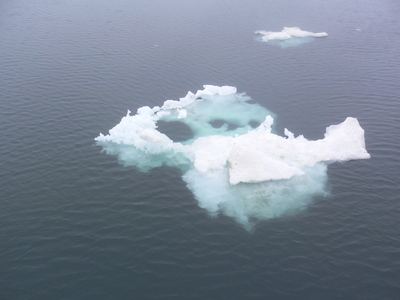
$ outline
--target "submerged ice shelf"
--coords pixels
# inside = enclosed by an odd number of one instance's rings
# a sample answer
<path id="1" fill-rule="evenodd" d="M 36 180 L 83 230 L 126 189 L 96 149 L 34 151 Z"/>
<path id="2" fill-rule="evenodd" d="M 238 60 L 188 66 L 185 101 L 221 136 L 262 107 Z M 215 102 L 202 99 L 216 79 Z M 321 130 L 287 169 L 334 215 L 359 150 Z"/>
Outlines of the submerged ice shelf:
<path id="1" fill-rule="evenodd" d="M 327 164 L 337 161 L 344 161 L 356 159 L 366 159 L 370 157 L 365 148 L 364 132 L 355 118 L 348 118 L 342 123 L 327 127 L 324 139 L 310 141 L 301 136 L 296 137 L 286 128 L 284 137 L 273 133 L 273 120 L 274 114 L 258 104 L 249 103 L 250 98 L 242 93 L 238 93 L 235 87 L 205 85 L 203 90 L 188 94 L 178 100 L 168 100 L 160 107 L 140 107 L 134 116 L 130 112 L 106 135 L 100 134 L 95 140 L 108 154 L 115 155 L 123 165 L 135 166 L 144 172 L 163 165 L 177 167 L 182 171 L 184 180 L 199 202 L 199 206 L 207 210 L 212 216 L 221 212 L 234 218 L 246 227 L 250 227 L 254 221 L 276 217 L 298 211 L 306 206 L 314 196 L 326 194 L 325 185 L 327 178 Z M 179 122 L 189 127 L 193 134 L 191 138 L 181 142 L 175 142 L 169 137 L 158 130 L 158 121 L 169 122 Z"/>

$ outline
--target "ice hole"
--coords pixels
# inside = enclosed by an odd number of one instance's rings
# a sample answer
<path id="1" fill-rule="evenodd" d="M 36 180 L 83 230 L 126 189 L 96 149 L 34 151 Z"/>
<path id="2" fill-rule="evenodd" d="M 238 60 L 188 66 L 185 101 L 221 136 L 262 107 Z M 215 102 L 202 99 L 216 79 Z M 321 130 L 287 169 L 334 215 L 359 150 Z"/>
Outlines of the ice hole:
<path id="1" fill-rule="evenodd" d="M 260 126 L 260 122 L 253 120 L 249 122 L 249 124 L 252 128 L 256 128 Z"/>
<path id="2" fill-rule="evenodd" d="M 193 138 L 193 133 L 189 126 L 181 122 L 177 121 L 173 121 L 169 122 L 161 120 L 160 120 L 158 121 L 157 122 L 157 130 L 162 133 L 166 135 L 174 142 L 183 142 Z"/>

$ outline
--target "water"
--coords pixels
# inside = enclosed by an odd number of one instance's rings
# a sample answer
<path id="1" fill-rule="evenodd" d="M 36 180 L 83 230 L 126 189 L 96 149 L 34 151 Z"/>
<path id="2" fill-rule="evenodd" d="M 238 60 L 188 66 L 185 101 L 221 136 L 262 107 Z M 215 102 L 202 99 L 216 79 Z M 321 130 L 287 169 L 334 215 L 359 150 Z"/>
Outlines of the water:
<path id="1" fill-rule="evenodd" d="M 0 147 L 0 299 L 132 299 L 155 298 L 206 299 L 280 298 L 301 299 L 320 298 L 397 299 L 400 294 L 399 189 L 400 171 L 399 115 L 400 75 L 399 39 L 400 5 L 395 1 L 299 1 L 259 2 L 231 1 L 49 1 L 0 1 L 0 127 L 2 135 Z M 105 155 L 93 140 L 100 132 L 106 133 L 130 110 L 134 111 L 144 105 L 154 106 L 201 88 L 203 84 L 233 85 L 276 114 L 277 130 L 282 134 L 285 127 L 310 139 L 322 138 L 326 126 L 341 122 L 348 116 L 357 117 L 366 134 L 366 145 L 372 159 L 330 165 L 328 169 L 330 197 L 318 197 L 300 214 L 261 222 L 250 233 L 228 216 L 210 217 L 198 204 L 176 169 L 160 168 L 144 174 L 132 167 L 122 167 L 114 157 Z M 296 26 L 312 32 L 327 32 L 330 36 L 296 47 L 284 49 L 258 42 L 254 30 L 280 31 L 284 26 Z"/>

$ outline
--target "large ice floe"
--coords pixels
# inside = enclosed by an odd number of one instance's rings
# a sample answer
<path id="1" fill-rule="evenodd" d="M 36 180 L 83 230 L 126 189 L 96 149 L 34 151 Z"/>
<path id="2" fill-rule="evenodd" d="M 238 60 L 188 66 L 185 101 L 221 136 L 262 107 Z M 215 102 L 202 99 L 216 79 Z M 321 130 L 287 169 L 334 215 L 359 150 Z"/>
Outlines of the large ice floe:
<path id="1" fill-rule="evenodd" d="M 269 42 L 271 44 L 278 45 L 283 48 L 291 47 L 295 47 L 305 43 L 311 42 L 315 37 L 325 37 L 329 35 L 325 32 L 315 33 L 307 31 L 302 30 L 297 27 L 284 27 L 282 31 L 278 32 L 267 31 L 261 30 L 255 31 L 255 33 L 261 36 L 261 41 L 265 42 Z"/>
<path id="2" fill-rule="evenodd" d="M 258 104 L 249 102 L 250 98 L 243 93 L 238 93 L 235 87 L 205 85 L 203 90 L 188 94 L 178 100 L 168 100 L 160 107 L 140 107 L 133 116 L 129 110 L 126 116 L 106 135 L 100 134 L 95 140 L 109 154 L 117 156 L 122 165 L 135 166 L 144 172 L 163 165 L 177 167 L 182 171 L 182 177 L 202 208 L 206 209 L 214 217 L 220 212 L 235 219 L 247 228 L 251 228 L 257 221 L 292 214 L 305 208 L 315 196 L 326 195 L 327 165 L 332 162 L 359 159 L 366 159 L 370 157 L 365 148 L 364 133 L 357 120 L 350 117 L 340 124 L 329 126 L 323 139 L 311 141 L 301 136 L 296 137 L 289 130 L 285 129 L 285 136 L 276 135 L 273 130 L 273 113 Z M 160 122 L 178 122 L 189 127 L 193 135 L 183 142 L 176 142 L 158 130 Z"/>

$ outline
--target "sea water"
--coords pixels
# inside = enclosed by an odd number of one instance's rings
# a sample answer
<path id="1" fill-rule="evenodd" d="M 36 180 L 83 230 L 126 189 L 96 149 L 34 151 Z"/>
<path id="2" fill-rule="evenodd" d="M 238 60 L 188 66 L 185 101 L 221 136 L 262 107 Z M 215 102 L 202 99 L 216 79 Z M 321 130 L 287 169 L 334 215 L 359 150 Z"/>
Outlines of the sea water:
<path id="1" fill-rule="evenodd" d="M 9 299 L 157 299 L 207 299 L 282 298 L 299 299 L 324 298 L 396 299 L 400 293 L 399 228 L 399 127 L 400 63 L 398 34 L 400 7 L 395 1 L 281 1 L 277 2 L 231 1 L 24 1 L 2 1 L 0 5 L 0 127 L 1 131 L 0 208 L 0 298 Z M 94 139 L 102 132 L 105 136 L 130 110 L 133 117 L 141 107 L 161 107 L 166 100 L 179 100 L 189 91 L 203 90 L 203 85 L 232 86 L 249 97 L 248 103 L 258 108 L 254 114 L 271 115 L 273 135 L 284 139 L 303 137 L 309 141 L 321 141 L 330 125 L 343 123 L 350 116 L 364 130 L 365 148 L 372 158 L 316 165 L 310 185 L 317 192 L 302 200 L 300 209 L 286 210 L 264 218 L 269 202 L 251 206 L 255 202 L 242 201 L 233 206 L 224 204 L 229 198 L 221 186 L 229 184 L 229 173 L 200 177 L 189 164 L 176 168 L 177 158 L 166 165 L 164 157 L 159 157 L 159 167 L 147 168 L 125 163 L 116 155 L 107 155 Z M 289 47 L 260 40 L 255 31 L 281 32 L 284 27 L 297 27 L 306 32 L 329 34 L 324 38 L 308 37 L 305 43 L 291 43 Z M 157 128 L 175 143 L 185 144 L 194 134 L 180 123 L 160 122 Z M 234 194 L 265 199 L 271 191 L 260 183 L 242 183 L 237 184 Z M 241 126 L 211 119 L 210 127 L 235 133 L 225 139 L 243 136 Z M 276 189 L 285 201 L 293 199 L 287 186 L 276 183 Z M 246 132 L 252 132 L 263 123 L 258 117 L 247 123 Z M 246 220 L 239 217 L 244 211 L 251 212 Z M 221 200 L 212 214 L 216 196 Z M 256 184 L 249 192 L 247 184 Z M 147 130 L 149 140 L 155 137 Z"/>

